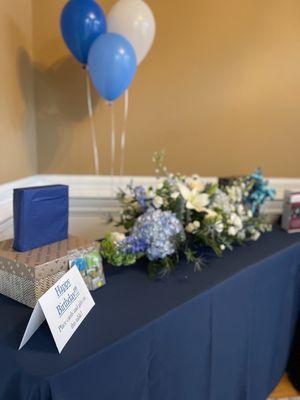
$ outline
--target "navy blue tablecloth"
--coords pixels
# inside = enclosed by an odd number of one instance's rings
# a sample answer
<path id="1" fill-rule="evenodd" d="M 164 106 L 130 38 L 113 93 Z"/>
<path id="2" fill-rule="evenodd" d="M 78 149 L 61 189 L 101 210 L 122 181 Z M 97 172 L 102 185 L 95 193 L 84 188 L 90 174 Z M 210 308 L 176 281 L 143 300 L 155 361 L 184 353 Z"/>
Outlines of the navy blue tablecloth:
<path id="1" fill-rule="evenodd" d="M 31 313 L 30 309 L 0 295 L 0 400 L 9 400 L 210 400 L 265 400 L 278 381 L 286 366 L 300 305 L 300 235 L 289 235 L 277 229 L 256 242 L 227 253 L 221 258 L 208 257 L 208 266 L 200 273 L 195 273 L 191 265 L 181 264 L 174 275 L 163 281 L 149 281 L 143 265 L 119 270 L 107 269 L 107 285 L 93 294 L 96 305 L 67 345 L 62 354 L 58 354 L 48 328 L 44 323 L 21 352 L 17 349 Z"/>

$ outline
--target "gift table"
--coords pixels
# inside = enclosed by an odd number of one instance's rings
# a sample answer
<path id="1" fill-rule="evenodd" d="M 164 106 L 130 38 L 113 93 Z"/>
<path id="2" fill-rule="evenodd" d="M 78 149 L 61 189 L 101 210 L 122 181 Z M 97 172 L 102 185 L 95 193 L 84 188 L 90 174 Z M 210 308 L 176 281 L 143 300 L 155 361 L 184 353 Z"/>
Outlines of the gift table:
<path id="1" fill-rule="evenodd" d="M 208 265 L 201 274 L 193 271 L 193 265 L 180 265 L 175 273 L 164 281 L 149 281 L 144 265 L 118 270 L 107 268 L 107 286 L 93 293 L 96 305 L 59 356 L 49 330 L 44 323 L 21 352 L 17 349 L 31 312 L 29 308 L 2 296 L 0 298 L 0 355 L 1 359 L 0 378 L 0 400 L 83 400 L 197 400 L 202 399 L 221 400 L 265 400 L 281 376 L 286 366 L 300 303 L 300 235 L 289 235 L 276 228 L 272 233 L 266 234 L 258 241 L 236 249 L 219 258 L 208 255 Z"/>

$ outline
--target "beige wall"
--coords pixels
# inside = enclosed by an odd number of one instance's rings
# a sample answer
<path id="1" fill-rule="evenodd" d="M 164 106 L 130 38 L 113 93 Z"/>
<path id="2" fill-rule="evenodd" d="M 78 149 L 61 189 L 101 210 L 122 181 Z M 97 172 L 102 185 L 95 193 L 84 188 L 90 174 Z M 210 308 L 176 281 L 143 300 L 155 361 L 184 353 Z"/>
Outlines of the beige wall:
<path id="1" fill-rule="evenodd" d="M 300 176 L 300 164 L 298 157 L 300 142 L 300 6 L 299 0 L 190 0 L 185 2 L 177 0 L 148 0 L 157 18 L 157 37 L 151 53 L 141 66 L 130 91 L 130 106 L 126 170 L 126 174 L 153 174 L 151 155 L 156 150 L 164 148 L 167 152 L 167 162 L 170 169 L 187 173 L 197 172 L 204 175 L 221 175 L 247 173 L 259 165 L 263 167 L 267 175 L 280 176 Z M 59 16 L 65 0 L 32 0 L 33 18 L 34 58 L 26 48 L 29 30 L 23 19 L 29 18 L 29 9 L 19 9 L 20 17 L 8 11 L 17 0 L 1 1 L 1 6 L 5 3 L 5 12 L 16 35 L 13 43 L 4 45 L 11 62 L 15 75 L 22 64 L 23 76 L 33 68 L 35 81 L 37 140 L 39 171 L 45 173 L 92 173 L 93 169 L 89 122 L 87 116 L 85 92 L 85 73 L 69 54 L 61 38 L 59 30 Z M 11 103 L 18 102 L 15 112 L 11 106 L 4 133 L 11 129 L 13 137 L 6 140 L 11 149 L 21 145 L 20 131 L 24 126 L 24 117 L 28 111 L 24 104 L 27 99 L 20 83 L 12 79 L 4 83 Z M 109 173 L 110 149 L 110 117 L 108 108 L 94 92 L 96 126 L 101 153 L 101 173 Z M 122 99 L 116 105 L 118 132 L 122 127 Z M 26 143 L 27 151 L 22 153 L 22 169 L 25 169 L 25 157 L 30 146 Z M 114 1 L 102 1 L 107 12 Z M 18 47 L 25 47 L 25 51 L 16 51 Z M 18 5 L 29 2 L 18 0 Z"/>
<path id="2" fill-rule="evenodd" d="M 35 118 L 34 113 L 33 88 L 33 72 L 29 61 L 32 57 L 33 44 L 32 39 L 32 9 L 30 0 L 0 0 L 0 49 L 1 53 L 0 68 L 0 183 L 5 182 L 34 174 L 36 170 Z"/>

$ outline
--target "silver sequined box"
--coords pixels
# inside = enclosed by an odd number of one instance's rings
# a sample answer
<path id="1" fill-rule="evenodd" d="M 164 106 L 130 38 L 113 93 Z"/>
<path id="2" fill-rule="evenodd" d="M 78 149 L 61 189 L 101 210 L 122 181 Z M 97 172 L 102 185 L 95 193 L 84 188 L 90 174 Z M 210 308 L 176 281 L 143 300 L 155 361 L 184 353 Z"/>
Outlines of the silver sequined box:
<path id="1" fill-rule="evenodd" d="M 58 242 L 29 251 L 22 253 L 17 252 L 12 249 L 13 240 L 8 240 L 0 242 L 0 293 L 28 306 L 34 308 L 37 301 L 57 280 L 61 278 L 68 269 L 70 257 L 82 254 L 82 251 L 94 251 L 96 245 L 80 238 L 71 236 L 69 239 Z"/>

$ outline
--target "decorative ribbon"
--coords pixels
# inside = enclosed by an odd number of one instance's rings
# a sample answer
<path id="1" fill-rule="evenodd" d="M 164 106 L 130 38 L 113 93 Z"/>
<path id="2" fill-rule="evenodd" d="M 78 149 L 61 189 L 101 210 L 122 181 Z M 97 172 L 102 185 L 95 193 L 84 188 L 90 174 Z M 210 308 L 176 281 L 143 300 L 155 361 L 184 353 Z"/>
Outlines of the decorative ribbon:
<path id="1" fill-rule="evenodd" d="M 92 98 L 91 93 L 91 88 L 89 75 L 87 69 L 86 72 L 86 79 L 87 99 L 87 103 L 90 122 L 92 141 L 94 160 L 95 175 L 99 175 L 99 153 L 98 149 L 96 136 L 96 132 L 93 114 Z"/>
<path id="2" fill-rule="evenodd" d="M 109 102 L 108 104 L 110 108 L 111 114 L 111 194 L 113 198 L 114 180 L 114 170 L 115 163 L 116 143 L 116 138 L 115 119 L 114 102 Z"/>
<path id="3" fill-rule="evenodd" d="M 128 88 L 125 92 L 124 101 L 124 123 L 123 130 L 121 136 L 121 153 L 120 172 L 120 176 L 123 176 L 124 172 L 125 164 L 125 156 L 126 144 L 127 124 L 128 117 L 129 99 L 129 92 Z"/>
<path id="4" fill-rule="evenodd" d="M 114 106 L 113 102 L 110 102 L 108 103 L 111 111 L 111 176 L 115 175 L 114 174 L 115 159 L 116 147 L 116 136 L 115 121 L 115 117 Z"/>

